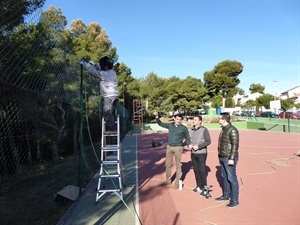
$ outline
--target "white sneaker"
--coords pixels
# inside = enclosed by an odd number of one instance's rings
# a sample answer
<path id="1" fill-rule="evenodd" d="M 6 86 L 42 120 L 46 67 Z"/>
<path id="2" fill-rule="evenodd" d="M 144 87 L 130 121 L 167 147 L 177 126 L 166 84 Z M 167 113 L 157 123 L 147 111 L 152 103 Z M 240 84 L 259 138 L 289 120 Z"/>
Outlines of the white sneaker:
<path id="1" fill-rule="evenodd" d="M 192 192 L 197 193 L 197 192 L 201 192 L 202 190 L 198 187 L 197 187 L 193 189 Z"/>

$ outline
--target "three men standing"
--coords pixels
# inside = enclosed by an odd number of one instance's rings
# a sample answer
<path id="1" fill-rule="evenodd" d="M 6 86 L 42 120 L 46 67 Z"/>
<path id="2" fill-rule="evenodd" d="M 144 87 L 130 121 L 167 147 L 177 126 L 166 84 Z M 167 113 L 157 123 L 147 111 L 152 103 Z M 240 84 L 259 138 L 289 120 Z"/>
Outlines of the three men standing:
<path id="1" fill-rule="evenodd" d="M 166 179 L 165 184 L 171 184 L 171 168 L 173 157 L 175 155 L 176 167 L 176 178 L 174 188 L 179 189 L 179 181 L 181 178 L 181 156 L 184 143 L 186 144 L 191 151 L 191 156 L 197 187 L 192 192 L 199 192 L 203 195 L 203 191 L 207 184 L 206 162 L 207 156 L 207 146 L 211 144 L 211 139 L 208 130 L 202 126 L 202 116 L 195 116 L 193 119 L 193 128 L 188 131 L 187 127 L 181 124 L 182 120 L 182 115 L 174 115 L 174 123 L 164 123 L 160 121 L 157 111 L 155 114 L 156 122 L 161 126 L 169 130 L 167 151 L 166 154 Z M 236 168 L 239 156 L 238 157 L 239 139 L 239 133 L 236 127 L 231 124 L 229 113 L 224 112 L 220 114 L 218 121 L 222 128 L 222 129 L 219 135 L 218 144 L 218 155 L 221 174 L 223 180 L 222 195 L 214 200 L 219 201 L 230 201 L 226 206 L 232 208 L 239 205 L 239 185 L 236 173 Z"/>

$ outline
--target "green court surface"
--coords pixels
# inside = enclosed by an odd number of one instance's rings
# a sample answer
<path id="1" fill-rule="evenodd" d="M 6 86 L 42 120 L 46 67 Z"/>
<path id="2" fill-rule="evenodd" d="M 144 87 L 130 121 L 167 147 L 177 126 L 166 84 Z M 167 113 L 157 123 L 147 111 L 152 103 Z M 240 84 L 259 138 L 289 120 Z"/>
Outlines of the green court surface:
<path id="1" fill-rule="evenodd" d="M 270 131 L 283 132 L 300 133 L 300 120 L 289 119 L 275 118 L 271 118 L 251 117 L 246 117 L 245 119 L 247 124 L 247 128 L 245 129 L 256 129 Z M 237 125 L 238 122 L 233 123 Z"/>
<path id="2" fill-rule="evenodd" d="M 271 118 L 251 117 L 238 117 L 239 121 L 235 121 L 231 123 L 239 129 L 244 129 L 261 130 L 279 132 L 296 133 L 300 133 L 300 120 L 285 119 L 279 118 Z M 165 129 L 159 126 L 155 123 L 150 123 L 148 124 L 144 124 L 143 126 L 143 130 L 163 130 Z M 207 123 L 203 124 L 205 126 L 209 129 L 220 129 L 220 125 L 217 123 Z M 209 115 L 208 115 L 207 117 L 214 117 Z M 186 123 L 182 123 L 186 125 L 188 124 Z"/>

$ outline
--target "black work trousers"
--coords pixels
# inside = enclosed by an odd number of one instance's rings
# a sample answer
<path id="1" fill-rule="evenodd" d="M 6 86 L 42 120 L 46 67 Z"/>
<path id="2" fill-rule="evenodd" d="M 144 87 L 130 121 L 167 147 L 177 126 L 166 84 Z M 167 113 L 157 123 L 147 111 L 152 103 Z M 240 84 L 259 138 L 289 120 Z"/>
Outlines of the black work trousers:
<path id="1" fill-rule="evenodd" d="M 207 179 L 206 164 L 207 154 L 192 154 L 191 152 L 191 159 L 195 176 L 197 187 L 199 187 L 202 191 L 205 185 L 206 187 L 207 185 Z"/>

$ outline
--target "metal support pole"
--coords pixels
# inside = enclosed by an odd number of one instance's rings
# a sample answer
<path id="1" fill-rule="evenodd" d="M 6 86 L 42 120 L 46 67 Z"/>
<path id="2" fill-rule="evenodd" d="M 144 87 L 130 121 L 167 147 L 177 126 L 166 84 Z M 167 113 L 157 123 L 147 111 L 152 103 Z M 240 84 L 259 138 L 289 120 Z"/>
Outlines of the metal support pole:
<path id="1" fill-rule="evenodd" d="M 79 138 L 79 174 L 79 194 L 80 196 L 82 191 L 81 189 L 82 180 L 81 182 L 82 171 L 82 164 L 83 142 L 83 106 L 83 64 L 80 64 L 81 69 L 80 86 L 80 121 Z"/>
<path id="2" fill-rule="evenodd" d="M 125 120 L 126 112 L 125 114 L 126 108 L 126 99 L 125 101 L 126 97 L 126 86 L 127 84 L 124 80 L 123 87 L 123 109 L 124 107 L 123 112 L 123 124 L 124 126 L 122 127 L 125 127 Z"/>

